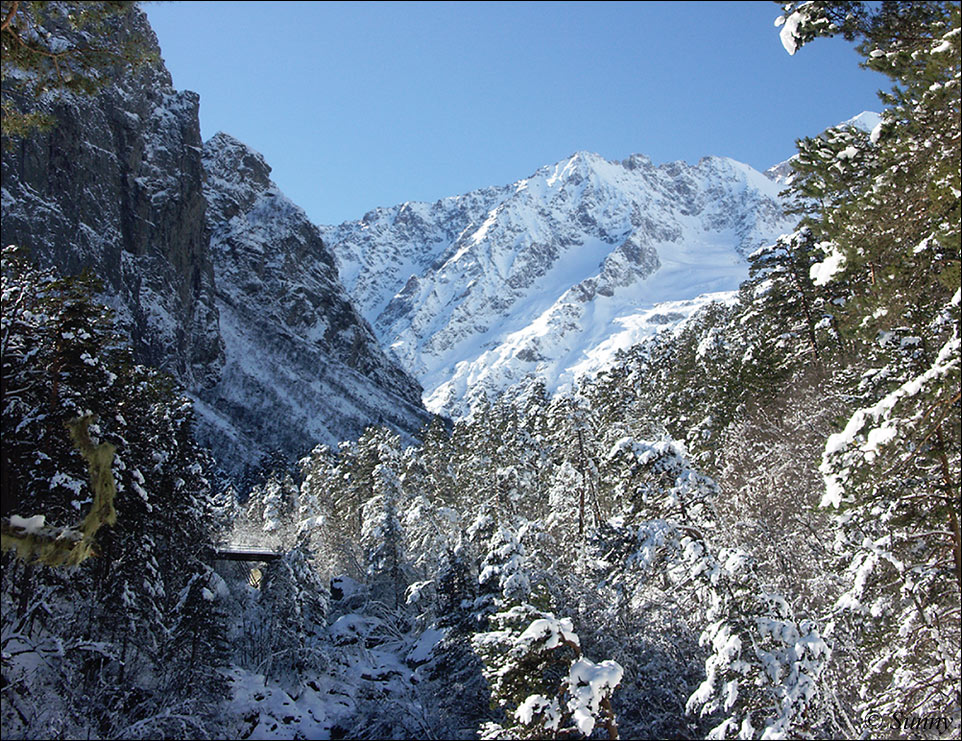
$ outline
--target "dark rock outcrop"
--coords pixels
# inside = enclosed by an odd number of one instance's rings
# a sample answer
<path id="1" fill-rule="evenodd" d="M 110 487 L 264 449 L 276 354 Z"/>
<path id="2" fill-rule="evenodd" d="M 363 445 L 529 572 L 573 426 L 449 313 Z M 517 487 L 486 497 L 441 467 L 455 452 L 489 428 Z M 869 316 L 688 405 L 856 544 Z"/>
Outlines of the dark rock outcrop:
<path id="1" fill-rule="evenodd" d="M 213 294 L 213 273 L 207 248 L 197 94 L 174 91 L 168 71 L 160 63 L 143 65 L 96 96 L 64 94 L 44 104 L 57 121 L 49 133 L 14 141 L 3 150 L 2 242 L 28 247 L 37 261 L 71 275 L 88 268 L 104 282 L 104 298 L 112 305 L 142 361 L 169 371 L 191 388 L 213 382 L 223 358 Z M 155 51 L 156 39 L 142 13 L 134 11 L 125 18 L 120 34 L 142 34 Z"/>
<path id="2" fill-rule="evenodd" d="M 368 424 L 378 422 L 409 433 L 428 420 L 420 401 L 421 388 L 383 353 L 366 321 L 356 312 L 339 280 L 333 258 L 304 212 L 283 195 L 269 177 L 270 169 L 261 155 L 227 134 L 219 133 L 204 145 L 204 165 L 208 175 L 205 188 L 218 309 L 227 360 L 217 384 L 200 392 L 202 418 L 209 422 L 204 433 L 213 447 L 229 459 L 247 459 L 270 442 L 283 450 L 304 450 L 308 441 L 334 442 L 357 437 Z M 230 426 L 230 435 L 222 434 L 225 424 Z"/>
<path id="3" fill-rule="evenodd" d="M 71 275 L 88 268 L 104 282 L 102 299 L 114 308 L 141 361 L 170 372 L 196 398 L 200 438 L 212 447 L 227 470 L 241 475 L 272 451 L 293 460 L 319 442 L 332 443 L 355 436 L 367 425 L 382 422 L 410 435 L 426 420 L 418 386 L 381 352 L 367 323 L 357 314 L 340 284 L 333 259 L 304 213 L 274 187 L 262 157 L 224 134 L 214 138 L 206 150 L 201 140 L 196 93 L 176 91 L 160 60 L 121 76 L 96 96 L 63 94 L 41 102 L 57 121 L 50 132 L 12 141 L 2 154 L 2 241 L 28 247 L 37 261 Z M 160 51 L 144 14 L 135 8 L 119 25 L 117 34 L 142 34 L 149 50 Z"/>

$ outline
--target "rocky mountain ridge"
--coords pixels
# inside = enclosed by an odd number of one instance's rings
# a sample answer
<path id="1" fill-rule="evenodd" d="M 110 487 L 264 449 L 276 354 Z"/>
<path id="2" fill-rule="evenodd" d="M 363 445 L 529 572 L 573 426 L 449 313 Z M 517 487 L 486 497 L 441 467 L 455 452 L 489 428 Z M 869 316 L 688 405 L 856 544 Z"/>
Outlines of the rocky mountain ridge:
<path id="1" fill-rule="evenodd" d="M 531 375 L 545 379 L 549 390 L 567 387 L 580 375 L 602 368 L 618 351 L 676 323 L 719 293 L 734 291 L 747 274 L 746 254 L 791 228 L 793 221 L 783 215 L 778 183 L 749 167 L 728 158 L 706 157 L 694 166 L 680 161 L 657 166 L 641 154 L 616 163 L 587 152 L 579 152 L 518 182 L 428 203 L 409 203 L 373 210 L 357 221 L 320 229 L 337 260 L 342 279 L 381 340 L 425 387 L 425 403 L 433 412 L 462 415 L 482 393 L 491 397 Z"/>
<path id="2" fill-rule="evenodd" d="M 410 437 L 429 417 L 420 404 L 420 388 L 383 353 L 366 322 L 354 310 L 338 278 L 333 259 L 305 215 L 275 188 L 262 157 L 224 134 L 202 143 L 198 118 L 199 96 L 175 90 L 162 60 L 121 76 L 95 96 L 68 94 L 47 97 L 43 104 L 57 121 L 51 131 L 12 141 L 2 154 L 2 241 L 28 247 L 36 260 L 71 275 L 87 268 L 104 281 L 102 299 L 114 308 L 121 326 L 130 337 L 138 360 L 166 370 L 191 393 L 198 413 L 198 437 L 212 448 L 227 471 L 238 477 L 274 452 L 292 461 L 320 442 L 330 444 L 359 435 L 368 424 L 385 423 Z M 124 16 L 118 34 L 138 34 L 159 57 L 158 42 L 143 13 L 136 8 Z"/>
<path id="3" fill-rule="evenodd" d="M 225 363 L 215 384 L 198 392 L 198 410 L 206 422 L 222 431 L 220 445 L 233 448 L 228 457 L 250 458 L 267 439 L 280 450 L 306 451 L 313 440 L 330 444 L 357 437 L 367 424 L 384 424 L 409 434 L 428 419 L 420 403 L 421 388 L 382 352 L 368 323 L 359 316 L 339 281 L 334 261 L 306 214 L 282 194 L 269 178 L 270 168 L 261 155 L 222 131 L 204 144 L 203 163 L 207 176 L 204 188 L 220 330 L 225 349 Z"/>
<path id="4" fill-rule="evenodd" d="M 164 65 L 147 63 L 95 96 L 47 94 L 42 104 L 57 122 L 47 134 L 37 133 L 2 149 L 2 243 L 26 246 L 40 263 L 55 266 L 67 276 L 88 268 L 105 283 L 103 299 L 111 305 L 132 340 L 138 359 L 171 372 L 188 387 L 200 388 L 211 382 L 224 358 L 213 291 L 213 271 L 207 248 L 198 94 L 175 89 Z M 143 35 L 148 48 L 157 48 L 156 38 L 143 17 L 137 12 L 118 19 L 118 36 Z"/>

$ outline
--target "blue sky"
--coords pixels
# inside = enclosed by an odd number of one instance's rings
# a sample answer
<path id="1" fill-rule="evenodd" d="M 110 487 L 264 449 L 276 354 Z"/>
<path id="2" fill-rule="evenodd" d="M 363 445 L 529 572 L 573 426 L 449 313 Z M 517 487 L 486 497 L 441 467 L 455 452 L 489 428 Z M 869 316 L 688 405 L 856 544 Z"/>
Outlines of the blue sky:
<path id="1" fill-rule="evenodd" d="M 885 77 L 860 69 L 852 45 L 840 39 L 819 40 L 789 57 L 773 24 L 779 8 L 771 2 L 507 3 L 448 3 L 222 2 L 144 3 L 176 87 L 200 93 L 203 137 L 224 130 L 261 152 L 273 169 L 272 178 L 316 223 L 333 224 L 360 217 L 370 209 L 411 200 L 432 201 L 485 186 L 510 183 L 582 149 L 614 160 L 642 152 L 658 163 L 723 154 L 763 170 L 793 154 L 795 139 L 880 106 L 875 91 L 888 86 Z"/>

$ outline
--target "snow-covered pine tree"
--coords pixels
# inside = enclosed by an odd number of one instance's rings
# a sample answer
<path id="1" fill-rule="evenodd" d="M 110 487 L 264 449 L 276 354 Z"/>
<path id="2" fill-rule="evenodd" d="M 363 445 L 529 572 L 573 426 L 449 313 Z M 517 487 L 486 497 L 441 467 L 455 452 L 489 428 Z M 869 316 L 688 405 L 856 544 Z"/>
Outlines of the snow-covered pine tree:
<path id="1" fill-rule="evenodd" d="M 299 520 L 300 500 L 299 488 L 288 470 L 276 469 L 266 475 L 265 480 L 251 489 L 246 504 L 246 520 L 254 532 L 247 534 L 254 544 L 287 549 L 293 546 Z"/>
<path id="2" fill-rule="evenodd" d="M 825 257 L 811 269 L 815 284 L 844 287 L 848 299 L 838 315 L 841 328 L 858 347 L 860 380 L 852 389 L 858 400 L 842 429 L 827 440 L 821 468 L 827 485 L 823 503 L 838 511 L 838 551 L 851 586 L 839 604 L 839 625 L 848 625 L 853 672 L 861 678 L 855 710 L 862 715 L 935 711 L 951 713 L 959 707 L 960 622 L 958 608 L 962 578 L 962 539 L 959 534 L 959 431 L 960 139 L 960 9 L 956 2 L 845 4 L 847 13 L 840 19 L 834 3 L 791 3 L 784 8 L 782 38 L 790 52 L 816 37 L 844 31 L 848 38 L 858 39 L 864 66 L 882 72 L 894 82 L 880 123 L 866 140 L 819 162 L 813 157 L 798 184 L 804 195 L 818 186 L 822 205 L 810 223 Z M 809 147 L 817 154 L 832 147 L 836 135 L 830 132 Z"/>
<path id="3" fill-rule="evenodd" d="M 818 362 L 822 353 L 816 331 L 824 325 L 833 323 L 833 317 L 824 313 L 823 302 L 816 292 L 810 275 L 811 267 L 816 261 L 814 238 L 811 229 L 803 227 L 790 235 L 783 235 L 772 245 L 763 246 L 749 256 L 749 280 L 740 285 L 740 297 L 745 309 L 739 315 L 739 325 L 757 330 L 751 340 L 753 366 L 758 366 L 763 353 L 777 356 L 782 365 L 797 361 L 796 354 L 803 346 L 810 362 Z M 778 380 L 771 367 L 762 382 L 770 385 Z"/>
<path id="4" fill-rule="evenodd" d="M 437 469 L 430 465 L 425 465 L 424 448 L 412 446 L 404 451 L 401 457 L 402 472 L 400 476 L 404 505 L 400 518 L 405 537 L 405 551 L 411 555 L 411 564 L 419 583 L 426 585 L 433 582 L 446 552 L 450 553 L 458 542 L 461 525 L 461 514 L 445 503 L 440 494 L 445 488 L 445 484 L 437 477 Z"/>
<path id="5" fill-rule="evenodd" d="M 330 503 L 323 505 L 331 513 L 325 525 L 325 535 L 335 553 L 335 571 L 347 573 L 353 578 L 363 579 L 367 569 L 365 557 L 360 546 L 364 521 L 365 504 L 373 494 L 375 482 L 374 471 L 383 462 L 388 462 L 391 470 L 397 471 L 400 452 L 400 439 L 385 428 L 369 427 L 356 442 L 346 441 L 339 443 L 333 469 L 327 470 L 322 462 L 316 482 L 329 490 L 319 491 L 312 495 L 320 501 L 326 498 Z"/>
<path id="6" fill-rule="evenodd" d="M 404 533 L 400 520 L 400 510 L 402 494 L 401 483 L 389 460 L 378 464 L 373 473 L 372 495 L 364 505 L 361 543 L 365 554 L 368 582 L 373 599 L 381 602 L 389 609 L 398 611 L 405 602 L 405 593 L 412 577 L 411 571 L 404 548 Z"/>
<path id="7" fill-rule="evenodd" d="M 565 532 L 560 541 L 570 545 L 583 540 L 586 532 L 600 522 L 602 504 L 599 500 L 595 421 L 583 396 L 573 394 L 557 398 L 549 405 L 546 416 L 551 433 L 551 445 L 550 453 L 555 463 L 566 470 L 555 468 L 551 485 L 555 498 L 547 519 L 556 531 L 563 525 Z M 560 488 L 567 486 L 567 491 L 561 493 Z"/>
<path id="8" fill-rule="evenodd" d="M 265 677 L 276 678 L 289 693 L 297 695 L 300 684 L 328 668 L 325 661 L 325 618 L 328 607 L 329 591 L 313 564 L 307 549 L 307 538 L 303 536 L 279 560 L 264 567 L 264 575 L 260 591 L 261 606 L 269 623 L 269 627 L 265 634 L 270 645 L 265 654 L 266 664 L 258 669 Z"/>
<path id="9" fill-rule="evenodd" d="M 75 523 L 97 498 L 82 455 L 71 442 L 68 422 L 82 416 L 91 445 L 109 445 L 114 450 L 108 474 L 115 488 L 116 522 L 98 528 L 92 544 L 97 557 L 81 561 L 73 573 L 39 566 L 19 567 L 8 552 L 4 557 L 4 651 L 12 646 L 50 667 L 51 673 L 35 683 L 21 675 L 22 664 L 4 665 L 17 682 L 3 713 L 26 735 L 139 735 L 201 732 L 207 711 L 195 706 L 197 688 L 203 685 L 214 698 L 222 689 L 217 621 L 196 623 L 185 617 L 185 587 L 210 574 L 204 560 L 211 556 L 208 509 L 210 459 L 192 442 L 192 409 L 162 374 L 132 363 L 130 350 L 118 340 L 108 311 L 91 299 L 97 286 L 90 278 L 66 279 L 35 268 L 16 250 L 5 250 L 3 266 L 3 429 L 5 526 L 17 534 L 44 538 L 78 531 Z M 35 707 L 35 714 L 7 714 L 10 707 Z M 60 645 L 52 665 L 45 645 Z"/>
<path id="10" fill-rule="evenodd" d="M 530 571 L 531 565 L 521 541 L 525 533 L 501 525 L 492 535 L 479 579 L 482 590 L 489 594 L 494 612 L 488 619 L 488 629 L 472 636 L 472 644 L 483 662 L 482 672 L 489 685 L 491 707 L 497 718 L 482 725 L 481 738 L 561 738 L 576 735 L 590 736 L 596 726 L 607 728 L 609 738 L 619 737 L 610 699 L 622 676 L 622 668 L 612 660 L 596 664 L 582 657 L 580 641 L 569 618 L 558 619 L 550 610 L 552 600 L 543 582 Z"/>

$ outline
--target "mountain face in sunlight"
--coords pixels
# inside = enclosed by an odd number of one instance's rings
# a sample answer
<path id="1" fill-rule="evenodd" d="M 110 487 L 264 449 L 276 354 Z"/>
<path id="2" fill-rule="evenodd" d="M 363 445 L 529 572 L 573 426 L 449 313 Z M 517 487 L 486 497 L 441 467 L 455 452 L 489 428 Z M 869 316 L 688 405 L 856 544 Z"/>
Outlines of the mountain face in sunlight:
<path id="1" fill-rule="evenodd" d="M 371 211 L 360 220 L 321 229 L 337 260 L 342 279 L 383 343 L 425 387 L 425 403 L 434 412 L 459 415 L 484 394 L 491 398 L 529 375 L 544 379 L 550 391 L 568 388 L 576 378 L 606 366 L 617 352 L 672 326 L 721 293 L 734 291 L 747 275 L 746 255 L 790 228 L 793 222 L 782 215 L 778 184 L 748 166 L 726 158 L 706 157 L 694 166 L 679 161 L 658 166 L 639 154 L 620 163 L 581 151 L 518 182 L 429 203 L 409 203 Z"/>

